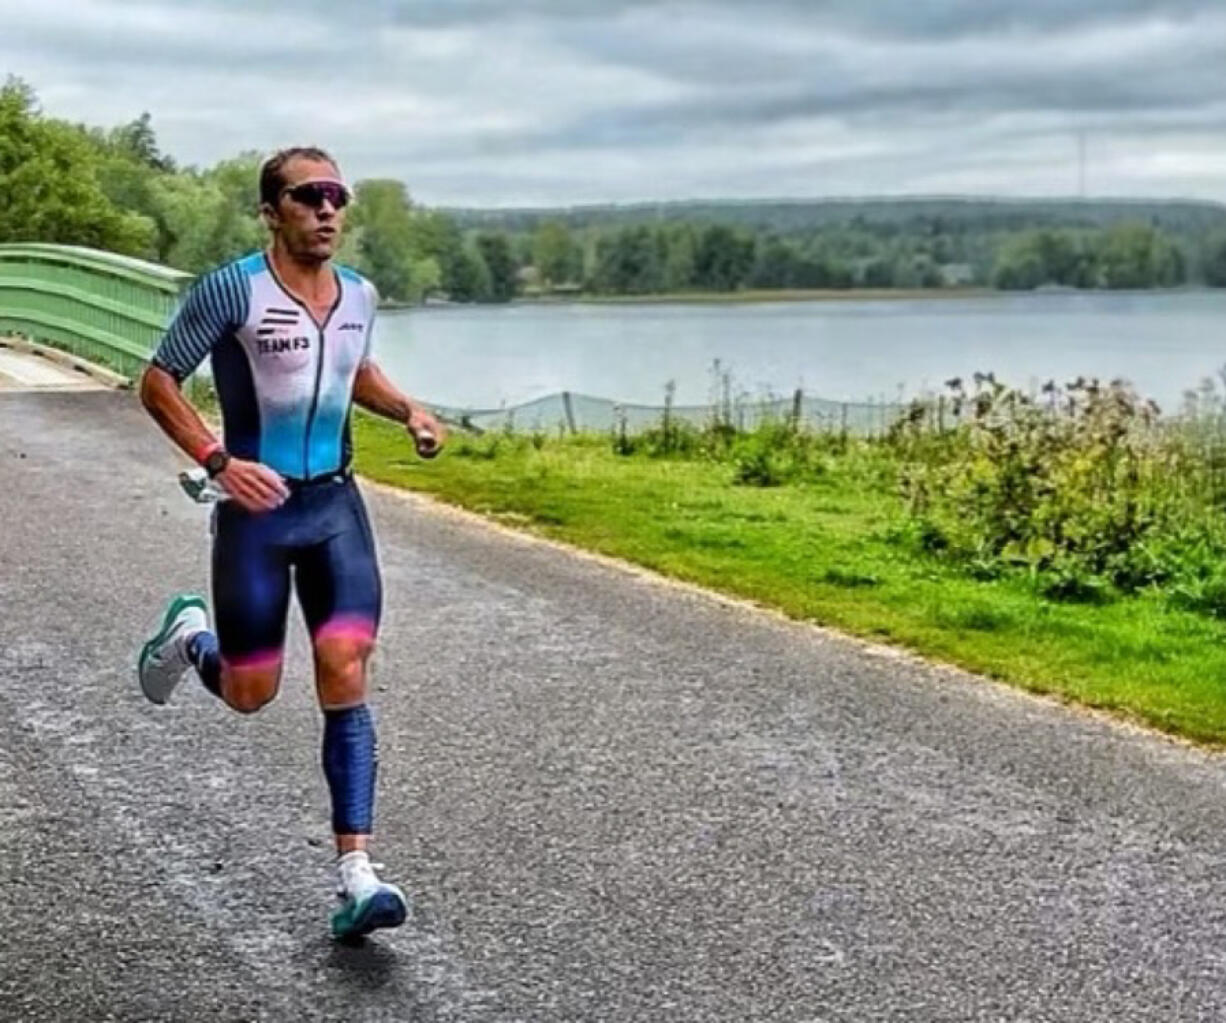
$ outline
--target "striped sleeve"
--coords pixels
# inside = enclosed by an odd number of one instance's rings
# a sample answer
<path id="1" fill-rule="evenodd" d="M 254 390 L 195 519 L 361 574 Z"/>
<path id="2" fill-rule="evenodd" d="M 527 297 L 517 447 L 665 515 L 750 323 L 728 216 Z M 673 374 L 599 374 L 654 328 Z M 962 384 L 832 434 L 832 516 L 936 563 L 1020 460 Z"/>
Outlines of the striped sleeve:
<path id="1" fill-rule="evenodd" d="M 170 324 L 152 359 L 153 364 L 169 372 L 180 382 L 189 376 L 220 341 L 234 332 L 246 321 L 250 299 L 248 282 L 238 263 L 226 266 L 201 277 L 192 285 Z"/>

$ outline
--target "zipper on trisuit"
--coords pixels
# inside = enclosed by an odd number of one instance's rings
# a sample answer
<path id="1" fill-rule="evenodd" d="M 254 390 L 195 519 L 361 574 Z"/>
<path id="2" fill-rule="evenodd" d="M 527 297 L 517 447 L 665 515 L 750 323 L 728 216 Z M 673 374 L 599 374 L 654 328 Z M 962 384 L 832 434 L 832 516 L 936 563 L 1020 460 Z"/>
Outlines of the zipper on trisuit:
<path id="1" fill-rule="evenodd" d="M 311 432 L 318 405 L 325 351 L 325 331 L 323 327 L 317 325 L 319 341 L 317 359 L 317 370 L 313 396 L 306 423 L 304 434 L 304 480 L 311 478 L 309 459 Z M 328 318 L 330 321 L 331 313 Z M 325 324 L 329 321 L 325 320 Z"/>

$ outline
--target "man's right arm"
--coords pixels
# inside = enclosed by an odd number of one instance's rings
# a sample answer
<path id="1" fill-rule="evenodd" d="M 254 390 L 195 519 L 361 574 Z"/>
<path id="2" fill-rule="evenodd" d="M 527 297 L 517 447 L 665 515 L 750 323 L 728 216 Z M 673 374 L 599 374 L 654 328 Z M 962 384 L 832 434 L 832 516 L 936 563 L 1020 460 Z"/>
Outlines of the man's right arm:
<path id="1" fill-rule="evenodd" d="M 201 465 L 213 452 L 222 450 L 222 445 L 181 392 L 181 382 L 195 370 L 214 346 L 244 319 L 242 280 L 231 270 L 201 278 L 190 290 L 140 381 L 141 403 L 172 441 Z M 215 478 L 242 507 L 252 512 L 273 509 L 289 495 L 283 480 L 273 471 L 260 463 L 231 458 Z"/>
<path id="2" fill-rule="evenodd" d="M 153 362 L 146 369 L 140 381 L 140 399 L 144 407 L 173 442 L 197 462 L 202 464 L 209 453 L 221 447 L 220 443 L 182 393 L 179 382 L 172 373 Z"/>
<path id="3" fill-rule="evenodd" d="M 146 369 L 141 379 L 140 398 L 145 408 L 168 436 L 184 451 L 199 463 L 203 463 L 210 453 L 223 448 L 190 403 L 182 395 L 179 383 L 171 373 L 154 363 Z M 274 471 L 259 463 L 231 457 L 225 467 L 215 477 L 224 490 L 246 510 L 252 512 L 266 511 L 278 507 L 288 496 L 288 490 L 284 482 Z"/>

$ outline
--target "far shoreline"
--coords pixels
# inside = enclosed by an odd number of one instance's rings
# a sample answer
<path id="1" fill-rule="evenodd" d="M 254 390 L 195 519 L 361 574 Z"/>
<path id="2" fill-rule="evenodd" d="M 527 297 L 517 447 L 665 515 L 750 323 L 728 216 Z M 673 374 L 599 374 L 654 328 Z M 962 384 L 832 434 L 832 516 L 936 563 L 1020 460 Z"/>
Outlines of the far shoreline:
<path id="1" fill-rule="evenodd" d="M 439 300 L 418 303 L 386 301 L 380 303 L 379 309 L 388 311 L 529 306 L 565 306 L 596 305 L 623 306 L 668 304 L 677 305 L 746 305 L 794 302 L 824 302 L 925 301 L 983 299 L 1016 299 L 1020 297 L 1081 296 L 1147 296 L 1221 293 L 1224 289 L 1203 286 L 1170 288 L 1113 289 L 1042 288 L 1030 290 L 1013 290 L 977 286 L 937 288 L 752 289 L 730 292 L 677 292 L 625 295 L 543 294 L 517 296 L 508 302 L 454 302 Z"/>
<path id="2" fill-rule="evenodd" d="M 417 303 L 390 301 L 382 301 L 378 308 L 390 311 L 412 309 L 465 308 L 529 305 L 561 306 L 566 305 L 719 304 L 758 304 L 775 302 L 846 301 L 988 298 L 1008 295 L 1013 293 L 985 287 L 930 289 L 917 288 L 787 289 L 750 289 L 731 292 L 675 292 L 623 295 L 549 294 L 519 295 L 508 302 L 453 302 L 436 300 Z"/>
<path id="3" fill-rule="evenodd" d="M 520 296 L 517 301 L 523 304 L 585 304 L 590 305 L 663 304 L 752 304 L 776 302 L 903 300 L 951 298 L 976 298 L 993 297 L 1005 293 L 985 287 L 945 288 L 879 288 L 819 289 L 750 289 L 728 292 L 672 292 L 631 295 Z"/>

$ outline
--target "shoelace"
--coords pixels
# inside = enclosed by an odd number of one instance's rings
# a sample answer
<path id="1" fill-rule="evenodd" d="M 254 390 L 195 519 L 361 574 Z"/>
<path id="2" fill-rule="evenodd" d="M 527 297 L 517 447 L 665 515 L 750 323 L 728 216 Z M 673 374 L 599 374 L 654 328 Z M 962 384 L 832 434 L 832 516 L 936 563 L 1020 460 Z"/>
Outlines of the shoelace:
<path id="1" fill-rule="evenodd" d="M 348 897 L 349 891 L 344 882 L 354 873 L 358 872 L 358 869 L 346 872 L 340 872 L 341 876 L 338 878 L 337 891 L 337 897 L 343 900 Z M 368 860 L 365 870 L 360 871 L 364 873 L 368 871 L 376 884 L 382 884 L 376 872 L 384 870 L 384 863 L 374 862 Z"/>

